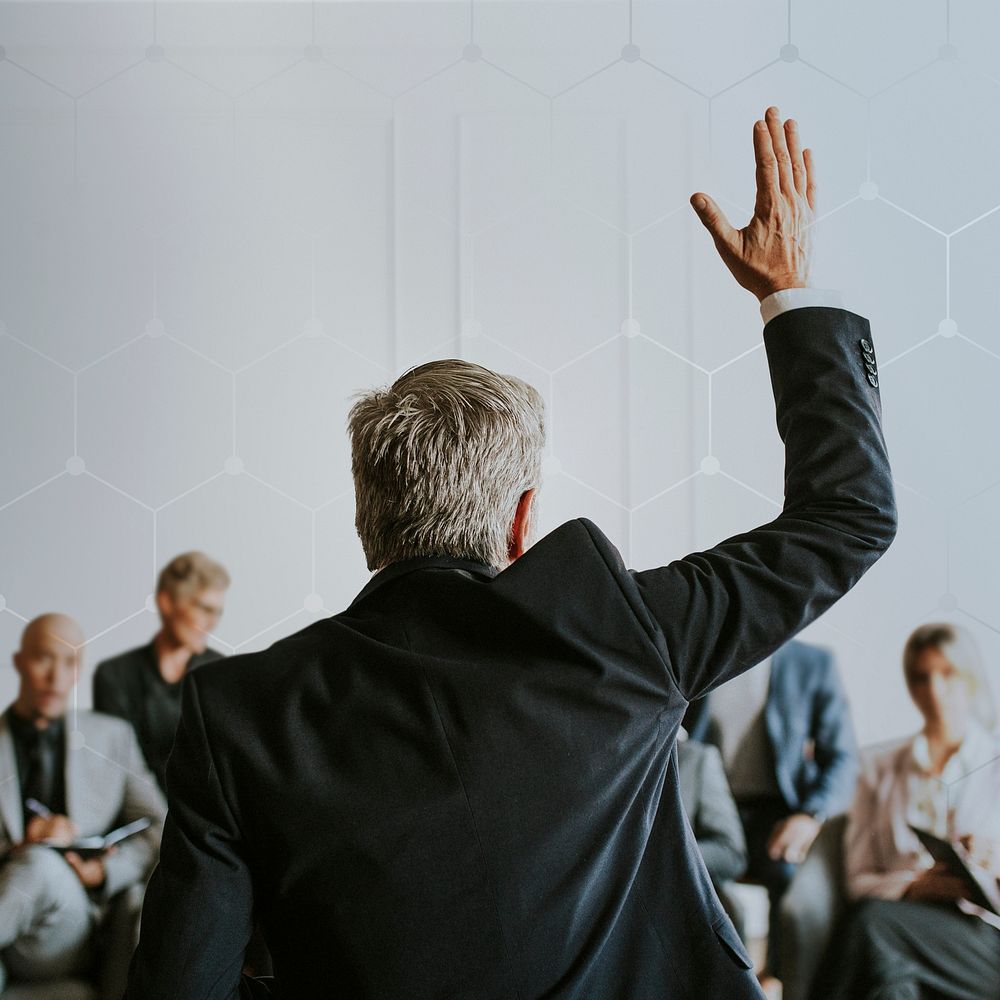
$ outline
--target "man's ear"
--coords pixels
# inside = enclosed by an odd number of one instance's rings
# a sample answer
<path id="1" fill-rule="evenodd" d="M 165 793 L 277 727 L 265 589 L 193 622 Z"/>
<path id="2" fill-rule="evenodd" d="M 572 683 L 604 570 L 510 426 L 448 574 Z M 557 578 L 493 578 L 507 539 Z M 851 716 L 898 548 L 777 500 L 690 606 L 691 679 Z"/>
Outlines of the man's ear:
<path id="1" fill-rule="evenodd" d="M 511 563 L 524 554 L 530 542 L 531 531 L 532 509 L 535 492 L 534 487 L 524 492 L 517 503 L 511 534 L 511 541 L 508 552 L 508 557 Z"/>

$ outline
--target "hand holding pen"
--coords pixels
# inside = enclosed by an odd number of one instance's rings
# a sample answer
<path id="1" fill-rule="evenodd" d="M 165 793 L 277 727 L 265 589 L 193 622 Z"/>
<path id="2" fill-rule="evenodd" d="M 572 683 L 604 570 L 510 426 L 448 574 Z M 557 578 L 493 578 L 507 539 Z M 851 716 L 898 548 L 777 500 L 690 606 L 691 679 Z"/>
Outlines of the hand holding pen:
<path id="1" fill-rule="evenodd" d="M 58 846 L 67 846 L 76 838 L 78 830 L 75 824 L 66 816 L 52 813 L 45 805 L 30 797 L 25 803 L 26 808 L 34 814 L 28 823 L 25 832 L 24 843 L 41 843 L 45 842 Z"/>

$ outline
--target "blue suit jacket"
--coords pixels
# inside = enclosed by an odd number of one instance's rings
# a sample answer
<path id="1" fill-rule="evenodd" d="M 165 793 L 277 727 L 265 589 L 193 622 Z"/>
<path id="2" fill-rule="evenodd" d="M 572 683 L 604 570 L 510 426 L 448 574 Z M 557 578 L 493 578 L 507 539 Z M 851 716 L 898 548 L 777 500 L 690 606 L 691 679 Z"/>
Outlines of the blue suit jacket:
<path id="1" fill-rule="evenodd" d="M 851 803 L 858 775 L 857 747 L 848 703 L 831 652 L 793 639 L 780 648 L 772 656 L 768 695 L 765 707 L 765 725 L 774 756 L 776 781 L 790 810 L 820 814 L 824 817 L 847 811 Z M 713 742 L 710 696 L 692 703 L 684 721 L 692 739 Z"/>
<path id="2" fill-rule="evenodd" d="M 848 704 L 832 656 L 828 651 L 793 640 L 777 651 L 772 658 L 769 692 L 765 710 L 766 727 L 775 756 L 776 779 L 790 809 L 828 816 L 847 811 L 851 803 L 858 774 L 857 747 Z"/>

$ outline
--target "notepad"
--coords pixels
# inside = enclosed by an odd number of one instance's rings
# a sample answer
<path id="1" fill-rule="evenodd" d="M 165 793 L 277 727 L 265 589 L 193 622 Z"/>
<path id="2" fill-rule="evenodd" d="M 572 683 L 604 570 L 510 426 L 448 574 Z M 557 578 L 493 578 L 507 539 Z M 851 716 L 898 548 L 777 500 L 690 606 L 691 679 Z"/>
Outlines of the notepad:
<path id="1" fill-rule="evenodd" d="M 116 829 L 104 835 L 95 835 L 78 838 L 69 844 L 55 844 L 49 843 L 47 845 L 64 854 L 69 852 L 75 853 L 83 859 L 90 859 L 101 855 L 113 846 L 146 829 L 152 824 L 149 818 L 143 817 Z"/>

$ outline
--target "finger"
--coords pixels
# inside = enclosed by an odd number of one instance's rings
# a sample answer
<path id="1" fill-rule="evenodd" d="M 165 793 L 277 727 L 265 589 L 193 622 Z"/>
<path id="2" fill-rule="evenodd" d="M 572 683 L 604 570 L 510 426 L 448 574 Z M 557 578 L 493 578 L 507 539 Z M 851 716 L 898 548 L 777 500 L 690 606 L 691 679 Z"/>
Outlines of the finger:
<path id="1" fill-rule="evenodd" d="M 768 213 L 779 196 L 779 184 L 777 170 L 777 163 L 768 127 L 762 119 L 755 123 L 753 134 L 756 168 L 757 197 L 755 213 L 762 216 Z"/>
<path id="2" fill-rule="evenodd" d="M 82 862 L 80 857 L 74 852 L 65 852 L 63 856 L 68 864 L 75 870 L 79 872 Z"/>
<path id="3" fill-rule="evenodd" d="M 806 148 L 803 152 L 803 158 L 806 174 L 806 196 L 810 209 L 815 212 L 817 191 L 815 162 L 811 148 Z"/>
<path id="4" fill-rule="evenodd" d="M 795 193 L 794 183 L 791 167 L 791 162 L 779 112 L 776 107 L 769 107 L 765 115 L 765 120 L 771 139 L 774 155 L 777 161 L 777 169 L 780 191 L 786 195 L 791 195 Z"/>
<path id="5" fill-rule="evenodd" d="M 778 834 L 774 834 L 770 839 L 767 846 L 768 855 L 773 860 L 778 860 L 782 858 L 788 847 L 788 843 L 782 835 Z"/>
<path id="6" fill-rule="evenodd" d="M 731 246 L 735 239 L 736 231 L 714 200 L 707 195 L 699 192 L 693 195 L 691 199 L 691 204 L 702 223 L 712 236 L 717 245 Z"/>
<path id="7" fill-rule="evenodd" d="M 784 132 L 791 165 L 792 174 L 795 190 L 800 196 L 805 197 L 807 188 L 807 180 L 797 123 L 794 119 L 787 119 L 784 124 Z"/>

